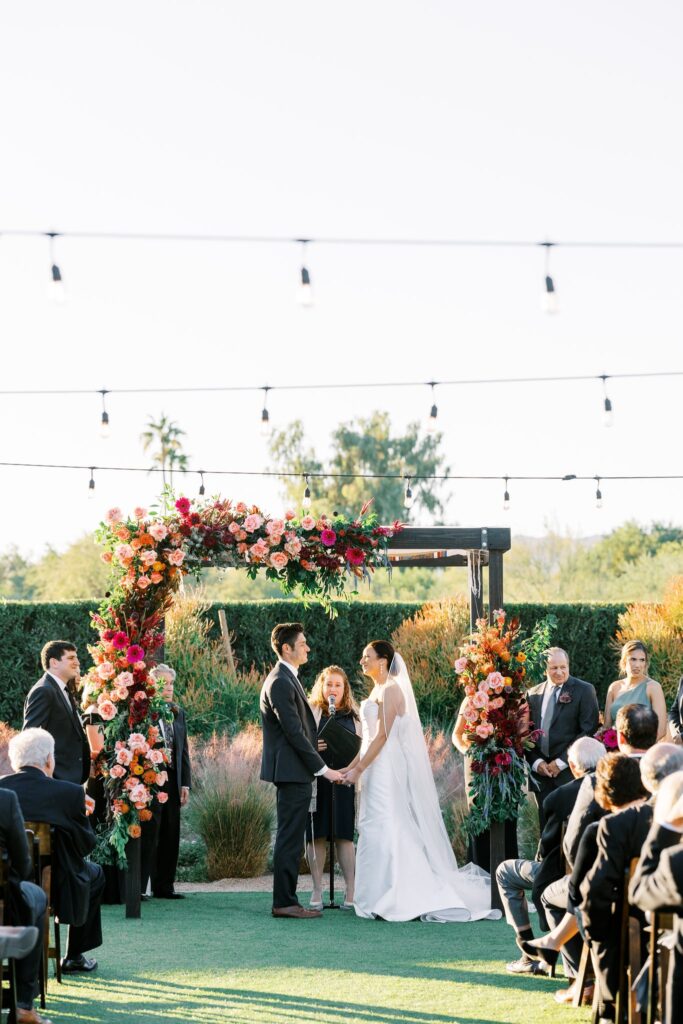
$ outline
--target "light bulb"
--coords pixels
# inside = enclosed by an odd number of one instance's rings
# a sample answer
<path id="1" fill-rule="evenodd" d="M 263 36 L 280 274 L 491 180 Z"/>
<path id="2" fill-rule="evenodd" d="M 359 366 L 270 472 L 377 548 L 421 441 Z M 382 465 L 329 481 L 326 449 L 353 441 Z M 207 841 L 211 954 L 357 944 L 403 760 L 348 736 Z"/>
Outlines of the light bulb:
<path id="1" fill-rule="evenodd" d="M 261 421 L 260 432 L 262 437 L 268 437 L 270 433 L 269 412 L 265 406 L 262 411 L 261 417 Z"/>
<path id="2" fill-rule="evenodd" d="M 307 483 L 304 491 L 304 495 L 302 501 L 302 508 L 306 510 L 311 509 L 311 493 L 310 488 Z"/>
<path id="3" fill-rule="evenodd" d="M 408 509 L 412 508 L 414 501 L 413 493 L 409 483 L 405 489 L 404 502 L 404 508 Z"/>
<path id="4" fill-rule="evenodd" d="M 109 416 L 107 411 L 103 410 L 101 417 L 100 435 L 103 439 L 107 439 L 110 435 L 110 431 Z"/>
<path id="5" fill-rule="evenodd" d="M 611 400 L 606 395 L 604 399 L 603 424 L 607 429 L 613 425 L 613 413 Z"/>
<path id="6" fill-rule="evenodd" d="M 313 294 L 309 271 L 305 266 L 301 266 L 301 279 L 298 292 L 297 300 L 300 305 L 305 308 L 310 308 L 313 304 Z"/>
<path id="7" fill-rule="evenodd" d="M 508 489 L 508 479 L 506 476 L 505 481 L 505 486 L 503 506 L 503 511 L 508 511 L 510 507 L 510 497 Z"/>
<path id="8" fill-rule="evenodd" d="M 200 470 L 200 479 L 199 496 L 201 497 L 205 495 L 205 491 L 204 476 Z"/>
<path id="9" fill-rule="evenodd" d="M 559 303 L 553 280 L 550 275 L 546 275 L 545 280 L 545 290 L 543 294 L 542 305 L 543 310 L 548 314 L 555 314 L 559 312 Z"/>
<path id="10" fill-rule="evenodd" d="M 427 431 L 432 434 L 436 432 L 437 428 L 437 420 L 438 410 L 436 404 L 433 404 L 431 408 L 429 417 L 427 423 Z"/>
<path id="11" fill-rule="evenodd" d="M 88 497 L 91 501 L 95 498 L 95 482 L 93 473 L 91 470 L 91 476 L 88 487 Z"/>
<path id="12" fill-rule="evenodd" d="M 67 294 L 58 264 L 53 264 L 51 268 L 51 277 L 48 286 L 48 297 L 56 304 L 61 305 L 65 303 L 67 299 Z"/>

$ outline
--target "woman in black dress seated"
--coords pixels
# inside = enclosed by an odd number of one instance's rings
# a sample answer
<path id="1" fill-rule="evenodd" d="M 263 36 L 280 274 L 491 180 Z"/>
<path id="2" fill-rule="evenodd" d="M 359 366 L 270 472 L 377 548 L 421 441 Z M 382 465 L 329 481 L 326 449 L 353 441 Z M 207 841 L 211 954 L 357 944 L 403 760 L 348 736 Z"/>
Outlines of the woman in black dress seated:
<path id="1" fill-rule="evenodd" d="M 336 721 L 345 728 L 360 735 L 360 726 L 358 712 L 345 671 L 340 666 L 332 665 L 324 669 L 318 676 L 311 692 L 310 701 L 319 731 L 328 718 L 330 697 L 334 696 Z M 313 883 L 313 889 L 310 906 L 314 909 L 322 909 L 322 880 L 330 829 L 330 815 L 333 785 L 323 777 L 317 777 L 317 789 L 316 810 L 309 818 L 307 826 L 307 852 Z M 352 909 L 354 896 L 355 874 L 355 852 L 353 843 L 355 819 L 355 788 L 337 785 L 334 789 L 334 828 L 335 852 L 343 874 L 346 890 L 342 909 Z M 324 739 L 318 739 L 318 748 L 324 757 L 326 746 Z"/>

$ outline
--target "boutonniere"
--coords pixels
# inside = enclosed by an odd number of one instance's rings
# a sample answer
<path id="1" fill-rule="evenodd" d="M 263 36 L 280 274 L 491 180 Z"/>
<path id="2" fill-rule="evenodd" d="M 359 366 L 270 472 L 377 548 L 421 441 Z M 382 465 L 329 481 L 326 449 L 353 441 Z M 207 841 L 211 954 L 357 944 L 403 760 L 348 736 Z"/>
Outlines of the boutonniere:
<path id="1" fill-rule="evenodd" d="M 566 692 L 562 692 L 558 698 L 558 702 L 562 704 L 568 704 L 572 702 L 572 697 L 570 693 Z"/>

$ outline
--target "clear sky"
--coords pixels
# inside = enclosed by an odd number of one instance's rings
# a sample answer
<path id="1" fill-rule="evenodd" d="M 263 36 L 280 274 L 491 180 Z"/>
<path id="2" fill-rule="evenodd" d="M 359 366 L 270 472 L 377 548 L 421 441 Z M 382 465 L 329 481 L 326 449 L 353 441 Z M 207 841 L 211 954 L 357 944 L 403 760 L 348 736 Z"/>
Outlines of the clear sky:
<path id="1" fill-rule="evenodd" d="M 320 236 L 662 241 L 683 241 L 683 141 L 680 130 L 682 8 L 672 0 L 579 2 L 348 2 L 344 4 L 159 0 L 111 5 L 35 0 L 0 11 L 0 229 L 139 231 Z M 541 250 L 310 247 L 308 258 L 317 303 L 307 311 L 295 304 L 300 254 L 297 247 L 58 239 L 57 254 L 70 299 L 62 308 L 48 302 L 49 252 L 45 238 L 0 237 L 1 388 L 304 383 L 681 370 L 683 250 L 554 250 L 551 263 L 562 311 L 550 318 L 539 308 L 545 260 Z M 444 388 L 437 397 L 448 462 L 456 474 L 679 473 L 680 379 L 610 384 L 615 413 L 611 431 L 601 425 L 602 394 L 597 384 Z M 268 454 L 259 432 L 260 394 L 201 396 L 111 396 L 111 438 L 99 439 L 99 397 L 0 398 L 0 460 L 146 466 L 138 439 L 148 417 L 165 411 L 186 430 L 191 465 L 220 469 L 264 469 Z M 511 510 L 502 512 L 502 482 L 459 484 L 452 488 L 446 518 L 462 525 L 510 525 L 515 533 L 540 534 L 547 522 L 581 536 L 605 531 L 628 517 L 681 521 L 683 482 L 603 484 L 604 508 L 596 511 L 592 483 L 511 484 Z M 0 469 L 0 545 L 39 555 L 47 543 L 63 546 L 94 526 L 109 505 L 131 506 L 151 501 L 156 477 L 99 474 L 95 501 L 87 501 L 88 474 Z M 428 388 L 271 395 L 271 419 L 279 427 L 298 415 L 320 445 L 340 420 L 385 407 L 398 428 L 429 410 Z M 283 510 L 275 482 L 207 478 L 208 489 Z"/>

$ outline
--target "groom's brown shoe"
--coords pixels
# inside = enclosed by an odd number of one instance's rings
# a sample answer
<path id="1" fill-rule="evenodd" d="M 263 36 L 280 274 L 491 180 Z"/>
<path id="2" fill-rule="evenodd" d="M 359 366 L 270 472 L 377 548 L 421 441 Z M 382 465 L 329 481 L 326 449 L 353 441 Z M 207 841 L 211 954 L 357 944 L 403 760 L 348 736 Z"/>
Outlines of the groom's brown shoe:
<path id="1" fill-rule="evenodd" d="M 282 908 L 272 908 L 272 914 L 274 917 L 297 918 L 305 919 L 312 918 L 317 918 L 323 916 L 320 910 L 309 910 L 298 904 Z"/>

